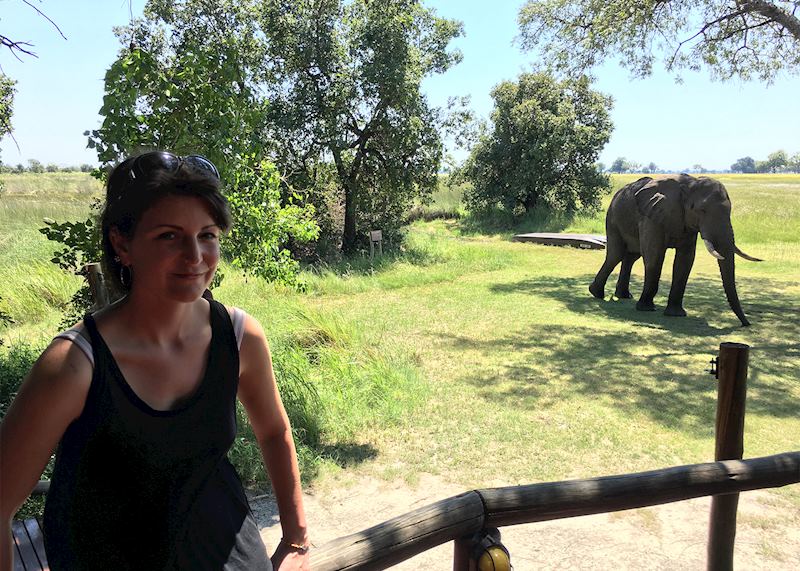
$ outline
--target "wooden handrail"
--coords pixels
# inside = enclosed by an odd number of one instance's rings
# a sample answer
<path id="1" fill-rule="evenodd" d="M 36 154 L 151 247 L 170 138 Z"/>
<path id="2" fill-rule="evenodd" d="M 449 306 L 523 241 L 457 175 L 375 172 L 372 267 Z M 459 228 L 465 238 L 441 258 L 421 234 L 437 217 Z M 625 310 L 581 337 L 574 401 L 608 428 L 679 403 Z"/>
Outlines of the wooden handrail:
<path id="1" fill-rule="evenodd" d="M 479 490 L 486 505 L 488 526 L 495 527 L 618 511 L 662 504 L 704 496 L 781 486 L 800 482 L 800 451 L 752 459 L 688 465 L 630 474 L 484 490 Z"/>
<path id="2" fill-rule="evenodd" d="M 312 551 L 312 568 L 316 571 L 362 569 L 382 569 L 405 560 L 421 552 L 483 528 L 485 510 L 480 496 L 475 490 L 433 503 L 363 531 L 334 540 Z"/>
<path id="3" fill-rule="evenodd" d="M 758 458 L 687 465 L 637 473 L 586 479 L 477 490 L 436 502 L 362 531 L 331 541 L 312 551 L 312 568 L 319 571 L 383 569 L 436 546 L 478 531 L 486 527 L 497 527 L 644 507 L 704 496 L 783 486 L 800 482 L 800 450 Z"/>

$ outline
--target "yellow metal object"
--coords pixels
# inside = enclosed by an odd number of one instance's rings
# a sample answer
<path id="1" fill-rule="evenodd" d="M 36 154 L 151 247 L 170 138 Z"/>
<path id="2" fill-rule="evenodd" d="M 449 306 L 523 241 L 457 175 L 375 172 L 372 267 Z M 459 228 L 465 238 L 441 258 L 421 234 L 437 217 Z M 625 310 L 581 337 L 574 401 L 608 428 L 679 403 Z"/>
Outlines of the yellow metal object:
<path id="1" fill-rule="evenodd" d="M 506 551 L 498 546 L 490 546 L 482 553 L 478 561 L 478 571 L 511 571 L 510 559 Z"/>

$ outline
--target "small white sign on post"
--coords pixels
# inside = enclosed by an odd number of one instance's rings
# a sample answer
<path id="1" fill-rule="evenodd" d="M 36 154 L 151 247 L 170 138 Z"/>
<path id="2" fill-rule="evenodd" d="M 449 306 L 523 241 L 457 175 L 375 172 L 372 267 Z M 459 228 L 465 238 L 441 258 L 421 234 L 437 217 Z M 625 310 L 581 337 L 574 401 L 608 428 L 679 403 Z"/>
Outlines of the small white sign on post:
<path id="1" fill-rule="evenodd" d="M 378 255 L 382 256 L 382 230 L 373 230 L 369 232 L 370 236 L 370 260 L 372 261 L 374 254 L 376 244 L 378 248 Z"/>

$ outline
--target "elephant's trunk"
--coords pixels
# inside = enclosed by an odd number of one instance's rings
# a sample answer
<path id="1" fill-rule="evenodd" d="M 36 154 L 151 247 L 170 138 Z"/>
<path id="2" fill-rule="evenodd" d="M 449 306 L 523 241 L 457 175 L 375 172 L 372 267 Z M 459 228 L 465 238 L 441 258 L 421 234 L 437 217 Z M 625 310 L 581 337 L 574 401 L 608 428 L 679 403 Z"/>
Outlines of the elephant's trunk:
<path id="1" fill-rule="evenodd" d="M 734 244 L 735 252 L 736 254 L 750 261 L 759 262 L 763 261 L 762 259 L 756 258 L 747 254 L 742 251 L 736 246 Z"/>
<path id="2" fill-rule="evenodd" d="M 733 256 L 729 256 L 728 259 L 718 260 L 719 267 L 724 289 L 729 305 L 733 311 L 740 320 L 743 326 L 749 326 L 750 324 L 742 309 L 736 289 L 735 278 L 735 265 L 733 260 Z"/>

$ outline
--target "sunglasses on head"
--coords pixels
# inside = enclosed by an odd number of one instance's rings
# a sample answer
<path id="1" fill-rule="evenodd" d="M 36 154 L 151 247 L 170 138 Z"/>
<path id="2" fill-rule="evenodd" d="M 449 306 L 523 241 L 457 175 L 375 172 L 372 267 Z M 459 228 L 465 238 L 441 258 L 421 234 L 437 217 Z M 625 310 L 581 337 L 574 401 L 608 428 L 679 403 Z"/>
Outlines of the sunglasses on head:
<path id="1" fill-rule="evenodd" d="M 214 164 L 208 159 L 200 155 L 179 156 L 169 152 L 163 151 L 153 151 L 138 156 L 134 159 L 129 172 L 132 179 L 146 178 L 147 174 L 155 170 L 175 171 L 184 163 L 199 171 L 209 173 L 217 179 L 221 178 L 218 170 Z"/>

